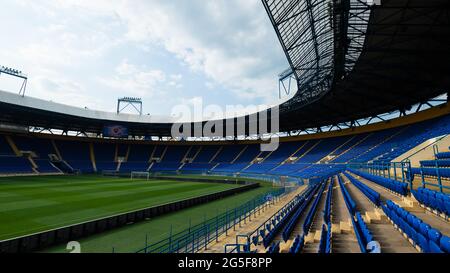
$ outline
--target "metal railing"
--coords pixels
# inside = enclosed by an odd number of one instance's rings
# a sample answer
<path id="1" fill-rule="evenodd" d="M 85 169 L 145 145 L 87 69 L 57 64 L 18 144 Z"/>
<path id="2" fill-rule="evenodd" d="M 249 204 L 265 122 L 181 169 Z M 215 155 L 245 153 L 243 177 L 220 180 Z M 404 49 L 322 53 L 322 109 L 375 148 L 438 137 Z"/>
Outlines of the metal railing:
<path id="1" fill-rule="evenodd" d="M 270 206 L 282 195 L 286 192 L 286 188 L 279 188 L 268 193 L 262 194 L 242 205 L 236 208 L 229 210 L 215 217 L 193 226 L 180 232 L 173 234 L 171 229 L 169 237 L 155 243 L 149 244 L 145 243 L 145 247 L 137 251 L 137 253 L 195 253 L 202 249 L 206 249 L 210 242 L 217 241 L 220 236 L 227 233 L 231 228 L 235 229 L 237 225 L 241 225 L 242 222 L 246 223 L 249 218 Z M 271 201 L 266 197 L 272 196 Z"/>
<path id="2" fill-rule="evenodd" d="M 413 189 L 412 178 L 407 174 L 411 174 L 411 163 L 408 161 L 404 161 L 400 162 L 390 162 L 368 163 L 351 163 L 346 166 L 350 168 L 366 172 L 370 174 L 387 178 L 395 180 L 401 182 L 408 183 L 410 188 Z"/>

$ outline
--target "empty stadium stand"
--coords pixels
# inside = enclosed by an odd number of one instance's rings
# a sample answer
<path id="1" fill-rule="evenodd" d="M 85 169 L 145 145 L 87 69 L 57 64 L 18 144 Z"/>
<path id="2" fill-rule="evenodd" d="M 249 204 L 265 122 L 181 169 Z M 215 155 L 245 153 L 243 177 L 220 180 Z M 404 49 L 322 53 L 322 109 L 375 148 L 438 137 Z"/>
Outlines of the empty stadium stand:
<path id="1" fill-rule="evenodd" d="M 201 180 L 199 176 L 218 176 L 228 186 L 258 187 L 263 193 L 241 212 L 226 209 L 225 218 L 220 218 L 217 209 L 215 226 L 216 236 L 212 241 L 206 212 L 203 223 L 189 223 L 189 233 L 183 233 L 171 227 L 165 252 L 178 252 L 181 247 L 173 243 L 172 238 L 178 236 L 187 250 L 209 252 L 210 240 L 219 245 L 221 240 L 234 243 L 221 245 L 220 249 L 249 253 L 450 253 L 450 76 L 450 2 L 443 0 L 402 1 L 386 0 L 378 1 L 262 0 L 265 11 L 279 41 L 289 68 L 279 75 L 279 94 L 281 100 L 282 88 L 290 97 L 267 111 L 278 117 L 266 116 L 264 111 L 220 121 L 240 121 L 231 128 L 213 125 L 217 136 L 190 134 L 174 137 L 175 116 L 142 115 L 142 99 L 134 98 L 119 99 L 117 114 L 55 103 L 50 98 L 41 99 L 25 96 L 27 76 L 2 66 L 0 73 L 25 79 L 19 95 L 0 90 L 0 176 L 37 176 L 60 175 L 61 179 L 84 174 L 110 176 L 125 183 L 137 172 L 152 179 L 170 175 L 179 185 L 185 180 Z M 116 216 L 111 220 L 102 217 L 93 227 L 86 223 L 45 235 L 33 234 L 33 240 L 21 238 L 14 248 L 31 250 L 33 244 L 62 242 L 64 238 L 77 238 L 87 229 L 108 230 L 113 227 L 133 223 L 138 218 L 152 221 L 160 210 L 177 211 L 185 207 L 224 197 L 219 193 L 186 199 L 174 189 L 170 189 L 181 199 L 176 202 Z M 141 107 L 139 116 L 120 112 L 120 103 L 124 101 L 139 102 Z M 280 141 L 278 149 L 272 152 L 261 149 L 266 136 Z M 135 191 L 128 189 L 126 198 L 118 197 L 124 203 L 136 194 L 148 195 L 139 188 Z M 189 121 L 192 128 L 202 127 L 209 120 Z M 23 198 L 17 206 L 26 211 L 32 204 Z M 204 243 L 199 247 L 190 235 L 193 226 L 198 240 Z M 249 183 L 232 178 L 255 178 L 261 183 Z M 115 195 L 120 189 L 112 182 L 107 185 Z M 46 200 L 38 200 L 38 209 L 46 210 Z M 16 211 L 6 218 L 13 220 L 22 216 Z M 142 250 L 147 254 L 149 237 L 145 233 L 145 246 Z M 230 240 L 227 227 L 233 222 L 234 226 Z M 269 132 L 254 132 L 252 126 L 262 130 L 270 128 Z M 111 129 L 123 132 L 111 138 Z M 152 235 L 151 241 L 165 233 Z M 112 202 L 105 196 L 101 202 Z M 233 188 L 228 193 L 242 192 Z M 239 90 L 239 81 L 232 89 Z M 219 236 L 219 227 L 226 233 Z M 189 174 L 184 177 L 174 177 L 180 174 Z M 260 118 L 256 123 L 251 116 Z M 171 12 L 169 8 L 159 13 Z M 159 188 L 158 182 L 151 187 Z"/>
<path id="2" fill-rule="evenodd" d="M 406 171 L 406 177 L 416 181 L 423 180 L 420 186 L 411 188 L 409 183 L 396 177 L 382 168 L 373 167 L 382 160 L 398 155 L 399 149 L 392 146 L 401 143 L 402 138 L 416 138 L 418 143 L 427 137 L 443 133 L 429 134 L 425 137 L 421 131 L 412 137 L 411 127 L 427 128 L 427 124 L 446 124 L 448 117 L 442 117 L 429 123 L 341 137 L 282 142 L 278 150 L 271 152 L 260 152 L 258 144 L 232 145 L 157 145 L 153 143 L 115 142 L 47 136 L 5 134 L 0 136 L 0 173 L 4 175 L 19 174 L 60 173 L 72 170 L 84 173 L 111 171 L 125 173 L 136 171 L 200 173 L 263 178 L 281 177 L 296 178 L 295 183 L 305 183 L 309 187 L 289 202 L 254 232 L 245 248 L 245 252 L 292 253 L 405 252 L 430 252 L 437 253 L 448 252 L 450 227 L 448 222 L 450 198 L 445 192 L 445 186 L 428 186 L 436 180 L 446 181 L 449 167 L 450 152 L 436 152 L 435 157 L 421 161 L 419 166 Z M 361 159 L 365 165 L 368 161 L 374 169 L 359 164 Z"/>
<path id="3" fill-rule="evenodd" d="M 180 171 L 206 173 L 244 174 L 288 176 L 306 179 L 344 168 L 346 163 L 363 161 L 376 163 L 396 156 L 411 147 L 410 139 L 415 139 L 414 144 L 416 145 L 430 137 L 450 132 L 448 115 L 438 118 L 402 127 L 348 136 L 285 142 L 281 142 L 279 149 L 268 153 L 259 152 L 259 144 L 218 145 L 167 145 L 113 143 L 86 140 L 82 141 L 42 138 L 36 135 L 28 136 L 10 136 L 19 151 L 31 152 L 36 166 L 17 168 L 18 172 L 55 172 L 60 172 L 59 168 L 49 160 L 49 155 L 55 155 L 72 169 L 85 173 L 108 171 L 130 172 L 135 171 Z M 450 179 L 448 157 L 448 152 L 441 152 L 432 160 L 423 160 L 421 166 L 411 168 L 411 177 L 419 176 Z M 5 135 L 0 139 L 1 148 L 1 156 L 17 157 Z M 393 183 L 391 190 L 405 195 L 405 185 L 378 178 L 379 183 Z M 408 145 L 402 146 L 402 139 L 407 139 Z"/>
<path id="4" fill-rule="evenodd" d="M 413 139 L 413 143 L 418 144 L 430 137 L 447 133 L 448 116 L 402 127 L 353 135 L 294 141 L 281 142 L 279 148 L 272 152 L 261 152 L 258 143 L 213 145 L 168 144 L 127 141 L 70 138 L 35 135 L 5 134 L 0 135 L 0 171 L 1 175 L 64 173 L 76 172 L 85 173 L 105 172 L 126 173 L 138 171 L 224 175 L 263 178 L 279 181 L 284 177 L 290 182 L 308 185 L 307 189 L 289 202 L 254 232 L 245 248 L 244 252 L 295 253 L 402 252 L 448 252 L 450 230 L 449 219 L 450 199 L 446 192 L 447 178 L 450 182 L 450 151 L 436 151 L 434 158 L 421 160 L 420 165 L 404 169 L 395 174 L 383 163 L 412 147 L 402 143 L 402 139 Z M 424 133 L 415 129 L 433 129 L 439 126 L 435 133 Z"/>

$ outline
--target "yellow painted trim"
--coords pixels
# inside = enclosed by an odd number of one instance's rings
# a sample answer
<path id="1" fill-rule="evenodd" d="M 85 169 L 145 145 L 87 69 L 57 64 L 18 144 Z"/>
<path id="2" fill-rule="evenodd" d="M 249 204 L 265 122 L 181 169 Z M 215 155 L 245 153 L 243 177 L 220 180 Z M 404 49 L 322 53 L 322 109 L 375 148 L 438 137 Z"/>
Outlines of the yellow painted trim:
<path id="1" fill-rule="evenodd" d="M 57 146 L 55 141 L 53 140 L 55 139 L 51 139 L 51 142 L 53 147 L 55 151 L 57 156 L 58 156 L 59 160 L 64 160 L 62 157 L 60 152 Z"/>
<path id="2" fill-rule="evenodd" d="M 94 149 L 93 144 L 92 142 L 89 143 L 90 157 L 91 161 L 94 171 L 97 171 L 96 162 L 95 153 Z"/>
<path id="3" fill-rule="evenodd" d="M 5 138 L 11 148 L 15 154 L 15 155 L 19 157 L 23 155 L 20 151 L 11 137 L 12 136 L 6 135 L 5 134 Z"/>

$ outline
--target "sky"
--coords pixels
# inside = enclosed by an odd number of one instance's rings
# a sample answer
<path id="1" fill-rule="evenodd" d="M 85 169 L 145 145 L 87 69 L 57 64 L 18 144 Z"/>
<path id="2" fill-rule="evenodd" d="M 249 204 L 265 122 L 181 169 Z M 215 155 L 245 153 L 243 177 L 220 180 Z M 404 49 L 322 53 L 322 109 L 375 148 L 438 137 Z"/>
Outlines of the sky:
<path id="1" fill-rule="evenodd" d="M 159 115 L 168 115 L 176 105 L 191 105 L 201 102 L 205 105 L 244 105 L 279 104 L 277 75 L 288 67 L 287 61 L 268 17 L 260 0 L 48 0 L 16 0 L 3 2 L 0 10 L 3 26 L 0 30 L 1 43 L 0 64 L 24 71 L 29 77 L 26 95 L 79 107 L 107 111 L 115 111 L 117 98 L 125 96 L 142 97 L 144 104 L 144 114 Z M 0 75 L 0 89 L 16 93 L 20 88 L 20 81 Z"/>

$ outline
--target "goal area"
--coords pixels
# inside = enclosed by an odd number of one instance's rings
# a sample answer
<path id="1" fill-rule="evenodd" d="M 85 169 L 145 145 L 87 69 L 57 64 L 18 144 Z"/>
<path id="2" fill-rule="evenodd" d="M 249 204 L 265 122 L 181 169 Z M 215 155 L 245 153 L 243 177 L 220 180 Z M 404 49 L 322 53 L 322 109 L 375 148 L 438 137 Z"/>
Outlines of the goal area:
<path id="1" fill-rule="evenodd" d="M 141 172 L 133 171 L 130 176 L 131 178 L 131 180 L 142 179 L 144 179 L 149 180 L 150 178 L 150 173 L 148 172 Z"/>

